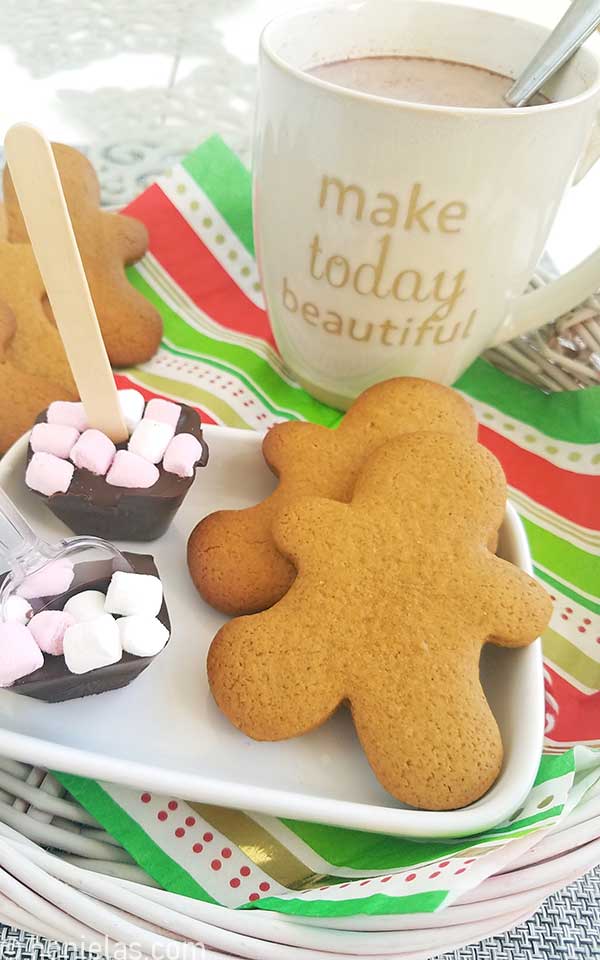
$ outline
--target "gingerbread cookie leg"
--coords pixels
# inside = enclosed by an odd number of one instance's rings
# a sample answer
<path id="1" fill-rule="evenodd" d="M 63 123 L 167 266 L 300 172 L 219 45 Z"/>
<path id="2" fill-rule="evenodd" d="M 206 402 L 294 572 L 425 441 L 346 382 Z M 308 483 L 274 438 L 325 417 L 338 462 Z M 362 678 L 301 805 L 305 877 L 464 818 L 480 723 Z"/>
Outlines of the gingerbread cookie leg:
<path id="1" fill-rule="evenodd" d="M 368 760 L 377 778 L 388 791 L 403 802 L 422 809 L 443 810 L 460 808 L 482 796 L 496 780 L 501 767 L 503 752 L 499 731 L 478 680 L 479 650 L 473 649 L 468 684 L 456 672 L 467 673 L 464 660 L 451 664 L 423 662 L 412 674 L 393 680 L 394 670 L 387 670 L 381 659 L 371 665 L 378 680 L 377 690 L 370 685 L 368 657 L 362 664 L 363 689 L 356 687 L 352 699 L 352 714 L 356 730 Z"/>

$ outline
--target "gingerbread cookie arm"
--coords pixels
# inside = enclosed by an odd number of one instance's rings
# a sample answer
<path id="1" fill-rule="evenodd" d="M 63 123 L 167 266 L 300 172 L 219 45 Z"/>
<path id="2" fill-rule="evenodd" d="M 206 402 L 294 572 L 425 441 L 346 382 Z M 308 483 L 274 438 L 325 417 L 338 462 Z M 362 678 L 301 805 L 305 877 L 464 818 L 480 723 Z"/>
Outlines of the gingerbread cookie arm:
<path id="1" fill-rule="evenodd" d="M 527 645 L 534 641 L 547 627 L 552 611 L 552 604 L 549 596 L 537 581 L 512 564 L 497 557 L 490 557 L 486 564 L 486 570 L 480 581 L 485 590 L 486 601 L 484 621 L 485 629 L 490 641 L 498 645 L 509 647 L 518 647 Z"/>
<path id="2" fill-rule="evenodd" d="M 293 583 L 295 571 L 291 563 L 278 552 L 271 535 L 271 524 L 280 503 L 285 500 L 279 488 L 267 499 L 254 507 L 238 511 L 220 511 L 209 515 L 197 524 L 189 538 L 187 550 L 187 561 L 192 579 L 200 595 L 212 606 L 231 616 L 258 612 L 275 604 Z"/>
<path id="3" fill-rule="evenodd" d="M 302 603 L 299 610 L 288 594 L 277 606 L 261 614 L 232 620 L 221 629 L 212 642 L 207 659 L 207 670 L 211 692 L 217 704 L 234 725 L 256 740 L 279 740 L 301 735 L 321 725 L 337 708 L 343 696 L 340 680 L 331 661 L 332 653 L 319 611 L 314 603 Z M 294 586 L 290 594 L 297 594 Z"/>
<path id="4" fill-rule="evenodd" d="M 105 232 L 114 240 L 116 250 L 118 250 L 124 264 L 129 265 L 134 263 L 143 257 L 148 248 L 149 239 L 147 229 L 143 223 L 131 217 L 122 214 L 102 213 Z"/>
<path id="5" fill-rule="evenodd" d="M 292 475 L 285 487 L 280 486 L 262 502 L 249 508 L 235 511 L 219 511 L 206 517 L 196 525 L 188 541 L 187 559 L 191 577 L 198 591 L 206 602 L 230 616 L 255 613 L 270 607 L 284 595 L 294 581 L 295 569 L 288 559 L 277 550 L 271 531 L 274 519 L 294 495 L 301 494 L 311 486 L 308 458 L 327 431 L 315 425 L 297 422 L 285 422 L 270 429 L 263 440 L 263 454 L 271 470 L 278 476 L 283 463 L 287 464 Z M 299 441 L 303 448 L 296 447 Z"/>
<path id="6" fill-rule="evenodd" d="M 262 444 L 262 452 L 266 462 L 274 474 L 278 477 L 285 471 L 287 483 L 291 479 L 294 486 L 292 492 L 296 495 L 304 495 L 314 490 L 314 479 L 307 479 L 307 473 L 310 478 L 312 463 L 320 461 L 321 452 L 327 449 L 331 434 L 328 429 L 319 425 L 301 421 L 289 421 L 274 425 L 265 435 Z"/>

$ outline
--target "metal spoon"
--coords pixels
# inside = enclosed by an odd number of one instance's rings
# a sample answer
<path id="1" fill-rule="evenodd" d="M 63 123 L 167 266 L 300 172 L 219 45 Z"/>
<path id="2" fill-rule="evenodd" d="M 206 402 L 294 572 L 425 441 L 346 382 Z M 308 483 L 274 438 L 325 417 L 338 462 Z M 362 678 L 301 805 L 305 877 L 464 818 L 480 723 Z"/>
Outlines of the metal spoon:
<path id="1" fill-rule="evenodd" d="M 542 46 L 504 96 L 505 101 L 509 106 L 516 107 L 524 106 L 541 88 L 545 82 L 566 63 L 592 33 L 600 23 L 600 0 L 573 0 L 569 8 Z"/>

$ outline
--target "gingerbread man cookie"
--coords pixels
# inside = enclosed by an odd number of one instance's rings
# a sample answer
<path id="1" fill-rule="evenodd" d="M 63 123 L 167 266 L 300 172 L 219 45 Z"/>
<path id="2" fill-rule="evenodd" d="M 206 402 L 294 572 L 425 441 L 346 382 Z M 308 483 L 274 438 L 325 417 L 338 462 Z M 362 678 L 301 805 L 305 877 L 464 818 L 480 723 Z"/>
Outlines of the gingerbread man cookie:
<path id="1" fill-rule="evenodd" d="M 414 433 L 389 441 L 363 465 L 350 504 L 311 497 L 288 502 L 272 526 L 276 544 L 298 570 L 297 578 L 284 598 L 264 613 L 232 620 L 218 632 L 209 650 L 207 669 L 211 689 L 218 706 L 238 729 L 256 740 L 281 740 L 301 735 L 323 724 L 344 701 L 349 704 L 356 730 L 373 771 L 384 787 L 400 801 L 425 809 L 452 809 L 467 805 L 484 794 L 499 775 L 503 753 L 500 733 L 479 681 L 480 651 L 486 640 L 509 648 L 530 644 L 546 626 L 551 612 L 550 598 L 531 576 L 491 553 L 486 546 L 503 520 L 506 492 L 504 476 L 497 460 L 478 443 L 438 433 Z"/>
<path id="2" fill-rule="evenodd" d="M 149 360 L 158 347 L 162 333 L 162 321 L 156 309 L 128 281 L 123 267 L 143 257 L 149 244 L 145 226 L 133 218 L 101 210 L 98 178 L 90 162 L 74 148 L 61 144 L 52 145 L 77 241 L 110 361 L 116 367 L 133 365 Z M 3 179 L 7 238 L 12 245 L 28 243 L 28 236 L 9 172 L 5 167 Z M 0 259 L 0 271 L 7 273 L 7 269 Z M 17 325 L 22 321 L 16 311 Z"/>
<path id="3" fill-rule="evenodd" d="M 456 391 L 429 381 L 409 377 L 392 379 L 369 388 L 355 401 L 336 429 L 300 422 L 287 422 L 273 427 L 264 438 L 263 452 L 266 462 L 279 479 L 278 487 L 272 495 L 256 506 L 239 511 L 222 511 L 209 515 L 195 527 L 188 544 L 188 564 L 193 581 L 203 598 L 214 607 L 230 615 L 251 613 L 266 609 L 282 597 L 293 581 L 295 574 L 293 566 L 276 548 L 271 533 L 273 518 L 280 509 L 299 496 L 312 495 L 343 501 L 350 500 L 360 467 L 384 441 L 407 432 L 432 429 L 475 439 L 477 427 L 474 415 L 468 403 Z"/>

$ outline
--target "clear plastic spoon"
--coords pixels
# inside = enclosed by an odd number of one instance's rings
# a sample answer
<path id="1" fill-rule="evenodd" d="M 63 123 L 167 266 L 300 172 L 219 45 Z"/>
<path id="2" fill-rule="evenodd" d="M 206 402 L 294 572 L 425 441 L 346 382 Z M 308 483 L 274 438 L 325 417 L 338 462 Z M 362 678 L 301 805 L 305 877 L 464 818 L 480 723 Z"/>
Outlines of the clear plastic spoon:
<path id="1" fill-rule="evenodd" d="M 52 602 L 75 586 L 80 590 L 100 579 L 109 578 L 116 571 L 134 572 L 132 566 L 116 547 L 107 541 L 93 537 L 76 537 L 62 539 L 52 544 L 37 536 L 27 521 L 4 491 L 0 489 L 0 573 L 3 577 L 0 589 L 0 620 L 9 619 L 8 605 L 10 597 L 16 595 L 26 599 L 37 614 L 52 598 Z M 52 593 L 44 593 L 39 585 L 52 583 Z"/>
<path id="2" fill-rule="evenodd" d="M 541 88 L 574 54 L 600 23 L 600 0 L 574 0 L 542 46 L 504 96 L 505 101 L 510 107 L 523 107 Z"/>

